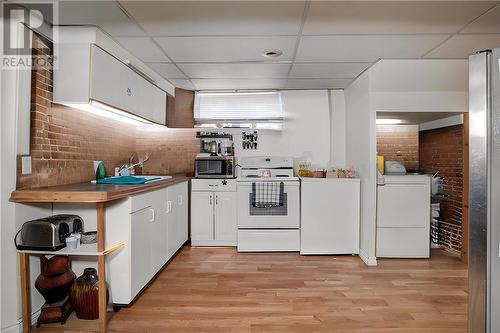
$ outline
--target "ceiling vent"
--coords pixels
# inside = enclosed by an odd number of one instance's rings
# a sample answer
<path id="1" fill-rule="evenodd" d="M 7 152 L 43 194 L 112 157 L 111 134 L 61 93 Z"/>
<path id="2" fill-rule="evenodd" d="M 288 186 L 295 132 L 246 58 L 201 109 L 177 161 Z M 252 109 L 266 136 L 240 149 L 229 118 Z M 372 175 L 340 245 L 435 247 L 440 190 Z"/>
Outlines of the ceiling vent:
<path id="1" fill-rule="evenodd" d="M 282 56 L 283 53 L 282 50 L 275 49 L 277 50 L 267 50 L 262 53 L 263 56 L 269 58 L 277 58 L 281 56 Z"/>

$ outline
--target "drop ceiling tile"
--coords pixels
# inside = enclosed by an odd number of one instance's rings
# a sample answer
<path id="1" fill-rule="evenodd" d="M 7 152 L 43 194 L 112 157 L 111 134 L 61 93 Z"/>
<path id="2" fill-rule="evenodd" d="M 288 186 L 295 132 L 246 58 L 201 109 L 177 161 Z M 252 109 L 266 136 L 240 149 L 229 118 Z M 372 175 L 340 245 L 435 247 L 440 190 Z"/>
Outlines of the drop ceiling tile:
<path id="1" fill-rule="evenodd" d="M 356 77 L 367 68 L 373 64 L 371 63 L 331 63 L 311 64 L 295 63 L 290 73 L 290 78 L 352 78 Z"/>
<path id="2" fill-rule="evenodd" d="M 158 73 L 158 74 L 167 79 L 180 78 L 186 78 L 185 76 L 174 64 L 170 63 L 148 63 L 147 65 L 152 69 Z"/>
<path id="3" fill-rule="evenodd" d="M 464 2 L 456 1 L 389 1 L 385 2 L 379 1 L 368 2 L 364 1 L 341 2 L 333 1 L 312 1 L 302 34 L 357 34 L 412 33 L 455 33 L 466 24 L 493 6 L 492 2 L 484 1 L 485 2 L 473 1 Z"/>
<path id="4" fill-rule="evenodd" d="M 251 63 L 212 64 L 201 64 L 199 63 L 195 64 L 191 63 L 189 64 L 179 64 L 179 66 L 186 75 L 192 78 L 286 78 L 291 65 L 289 64 L 273 64 Z"/>
<path id="5" fill-rule="evenodd" d="M 296 37 L 287 36 L 271 37 L 226 37 L 160 37 L 155 39 L 171 58 L 175 62 L 233 62 L 256 61 L 263 61 L 270 60 L 262 56 L 263 51 L 271 49 L 279 49 L 283 51 L 283 55 L 279 58 L 281 61 L 292 60 L 294 47 L 296 41 Z"/>
<path id="6" fill-rule="evenodd" d="M 374 62 L 381 58 L 418 58 L 446 39 L 448 35 L 354 35 L 350 36 L 303 36 L 301 39 L 296 59 L 297 62 Z"/>
<path id="7" fill-rule="evenodd" d="M 98 26 L 111 35 L 114 36 L 124 35 L 129 36 L 144 36 L 144 31 L 124 13 L 119 7 L 115 1 L 59 1 L 59 24 L 64 25 L 89 25 Z"/>
<path id="8" fill-rule="evenodd" d="M 355 79 L 353 78 L 351 79 L 289 79 L 285 87 L 287 89 L 341 89 L 346 87 Z"/>
<path id="9" fill-rule="evenodd" d="M 280 1 L 205 1 L 121 1 L 122 5 L 139 23 L 150 35 L 161 36 L 218 35 L 291 35 L 298 33 L 305 4 L 304 1 L 290 1 L 286 2 Z"/>
<path id="10" fill-rule="evenodd" d="M 500 33 L 500 4 L 493 9 L 470 24 L 463 30 L 462 29 L 461 33 Z"/>
<path id="11" fill-rule="evenodd" d="M 478 51 L 500 47 L 500 34 L 487 34 L 483 35 L 477 34 L 468 34 L 466 35 L 455 35 L 437 48 L 425 56 L 425 58 L 458 58 L 465 59 Z"/>
<path id="12" fill-rule="evenodd" d="M 190 80 L 186 79 L 169 79 L 170 83 L 171 83 L 176 87 L 183 89 L 192 90 L 196 90 L 196 88 Z"/>
<path id="13" fill-rule="evenodd" d="M 197 89 L 202 90 L 234 89 L 280 89 L 284 88 L 286 83 L 286 79 L 191 79 Z"/>
<path id="14" fill-rule="evenodd" d="M 158 46 L 148 37 L 116 37 L 115 40 L 121 44 L 125 48 L 133 54 L 144 62 L 169 62 L 169 60 Z"/>

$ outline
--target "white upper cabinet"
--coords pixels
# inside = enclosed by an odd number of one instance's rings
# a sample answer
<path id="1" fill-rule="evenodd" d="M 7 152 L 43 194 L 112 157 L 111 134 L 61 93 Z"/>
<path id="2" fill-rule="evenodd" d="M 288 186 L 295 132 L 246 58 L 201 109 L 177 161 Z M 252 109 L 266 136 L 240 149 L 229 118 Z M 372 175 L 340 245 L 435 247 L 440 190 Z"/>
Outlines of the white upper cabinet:
<path id="1" fill-rule="evenodd" d="M 74 27 L 59 29 L 60 42 L 55 47 L 56 60 L 54 68 L 54 102 L 80 108 L 95 101 L 105 104 L 113 108 L 121 110 L 155 123 L 166 125 L 166 91 L 172 91 L 174 87 L 152 73 L 144 71 L 145 65 L 130 55 L 117 44 L 96 33 L 96 29 L 86 28 L 78 29 Z"/>
<path id="2" fill-rule="evenodd" d="M 120 63 L 115 59 L 100 48 L 92 45 L 91 50 L 91 75 L 92 79 L 90 87 L 90 97 L 105 104 L 117 106 L 121 106 L 121 103 L 119 94 L 120 86 L 116 85 L 115 78 L 119 77 L 121 68 Z"/>

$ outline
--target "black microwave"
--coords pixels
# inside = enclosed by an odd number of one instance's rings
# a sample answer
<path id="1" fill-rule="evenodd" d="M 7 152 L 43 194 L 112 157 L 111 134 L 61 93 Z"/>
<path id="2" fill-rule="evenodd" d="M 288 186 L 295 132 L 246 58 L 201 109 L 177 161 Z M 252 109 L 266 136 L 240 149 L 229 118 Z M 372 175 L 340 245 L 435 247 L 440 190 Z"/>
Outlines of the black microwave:
<path id="1" fill-rule="evenodd" d="M 235 178 L 235 161 L 234 156 L 209 156 L 205 157 L 197 157 L 195 160 L 195 178 Z"/>

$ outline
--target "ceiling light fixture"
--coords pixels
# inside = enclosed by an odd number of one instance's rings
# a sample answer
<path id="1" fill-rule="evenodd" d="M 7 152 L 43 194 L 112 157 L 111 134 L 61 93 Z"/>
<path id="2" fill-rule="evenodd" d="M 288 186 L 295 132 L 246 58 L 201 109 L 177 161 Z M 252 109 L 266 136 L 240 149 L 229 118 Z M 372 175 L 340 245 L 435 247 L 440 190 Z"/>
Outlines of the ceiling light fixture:
<path id="1" fill-rule="evenodd" d="M 213 92 L 207 91 L 199 92 L 195 93 L 199 96 L 235 96 L 242 95 L 246 96 L 251 95 L 269 95 L 276 94 L 279 92 L 274 90 L 273 90 L 271 91 L 235 91 L 219 92 L 215 91 Z"/>
<path id="2" fill-rule="evenodd" d="M 385 119 L 376 119 L 376 124 L 379 125 L 392 125 L 401 124 L 403 121 L 400 119 L 395 119 L 387 118 Z"/>
<path id="3" fill-rule="evenodd" d="M 262 53 L 262 56 L 269 58 L 277 58 L 281 56 L 282 56 L 283 52 L 282 50 L 276 49 L 274 50 L 267 50 Z"/>
<path id="4" fill-rule="evenodd" d="M 119 121 L 134 125 L 149 125 L 153 124 L 153 122 L 113 107 L 107 105 L 91 99 L 90 103 L 64 103 L 64 105 L 90 113 L 110 119 Z"/>

